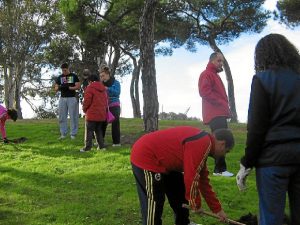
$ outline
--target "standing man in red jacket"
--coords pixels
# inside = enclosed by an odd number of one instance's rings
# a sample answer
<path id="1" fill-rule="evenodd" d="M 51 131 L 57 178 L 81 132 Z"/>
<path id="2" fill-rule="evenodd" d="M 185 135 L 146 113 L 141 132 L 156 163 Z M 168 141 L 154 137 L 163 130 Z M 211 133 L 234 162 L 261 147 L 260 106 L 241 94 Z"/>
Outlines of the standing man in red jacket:
<path id="1" fill-rule="evenodd" d="M 206 200 L 207 204 L 214 213 L 219 216 L 220 220 L 226 221 L 226 215 L 223 210 L 220 203 L 212 189 L 211 185 L 209 184 L 208 171 L 206 164 L 208 156 L 216 157 L 225 155 L 234 146 L 234 140 L 231 131 L 227 129 L 221 129 L 217 130 L 211 135 L 194 127 L 184 126 L 180 126 L 146 134 L 136 141 L 132 148 L 131 155 L 131 163 L 136 182 L 140 202 L 143 225 L 162 225 L 161 217 L 166 194 L 170 205 L 174 212 L 175 217 L 175 225 L 187 225 L 192 224 L 189 220 L 189 214 L 188 209 L 182 208 L 182 204 L 189 204 L 193 210 L 201 210 L 201 195 Z"/>
<path id="2" fill-rule="evenodd" d="M 223 55 L 219 52 L 215 52 L 210 55 L 209 62 L 206 68 L 201 74 L 199 78 L 198 85 L 199 93 L 202 98 L 202 115 L 204 124 L 208 124 L 212 132 L 217 129 L 224 128 L 228 128 L 227 119 L 231 117 L 227 96 L 224 85 L 218 73 L 223 71 L 223 65 L 224 59 Z M 215 159 L 214 175 L 229 177 L 233 176 L 234 174 L 227 171 L 227 167 L 225 159 L 225 156 Z"/>

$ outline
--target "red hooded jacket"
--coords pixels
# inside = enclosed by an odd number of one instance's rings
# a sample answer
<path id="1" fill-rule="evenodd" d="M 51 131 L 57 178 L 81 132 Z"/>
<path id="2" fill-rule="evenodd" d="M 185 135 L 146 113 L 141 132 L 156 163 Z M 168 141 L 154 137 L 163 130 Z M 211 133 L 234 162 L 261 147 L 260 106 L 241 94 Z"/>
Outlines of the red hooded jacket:
<path id="1" fill-rule="evenodd" d="M 107 107 L 108 102 L 107 97 L 106 89 L 104 85 L 100 82 L 99 81 L 95 81 L 88 85 L 85 90 L 84 95 L 83 107 L 82 107 L 84 114 L 85 112 L 85 117 L 87 121 L 106 121 Z"/>
<path id="2" fill-rule="evenodd" d="M 204 124 L 208 124 L 210 121 L 216 117 L 223 116 L 229 118 L 231 117 L 231 113 L 229 107 L 227 95 L 223 83 L 221 79 L 217 73 L 217 69 L 213 63 L 208 63 L 206 69 L 201 74 L 199 78 L 198 85 L 199 93 L 202 98 L 202 115 Z"/>

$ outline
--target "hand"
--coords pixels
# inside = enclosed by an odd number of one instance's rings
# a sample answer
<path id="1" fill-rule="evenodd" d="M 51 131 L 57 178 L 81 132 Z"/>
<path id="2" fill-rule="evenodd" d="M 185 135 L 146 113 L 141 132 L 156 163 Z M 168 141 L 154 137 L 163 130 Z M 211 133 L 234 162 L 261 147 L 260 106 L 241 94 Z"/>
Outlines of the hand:
<path id="1" fill-rule="evenodd" d="M 249 174 L 250 173 L 252 169 L 251 168 L 247 168 L 247 170 L 241 163 L 240 165 L 240 169 L 236 176 L 236 179 L 237 185 L 240 191 L 244 191 L 246 188 L 246 179 Z"/>
<path id="2" fill-rule="evenodd" d="M 5 144 L 9 143 L 8 139 L 6 138 L 4 138 L 3 141 Z"/>
<path id="3" fill-rule="evenodd" d="M 223 210 L 222 210 L 217 213 L 215 214 L 218 216 L 220 221 L 222 222 L 226 222 L 227 220 L 227 216 Z"/>

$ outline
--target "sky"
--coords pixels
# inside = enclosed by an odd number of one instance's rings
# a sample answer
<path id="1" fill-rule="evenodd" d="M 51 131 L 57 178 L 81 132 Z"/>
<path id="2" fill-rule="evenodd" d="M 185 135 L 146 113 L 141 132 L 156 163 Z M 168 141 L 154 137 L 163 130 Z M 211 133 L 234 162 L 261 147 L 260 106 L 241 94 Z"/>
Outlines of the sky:
<path id="1" fill-rule="evenodd" d="M 196 117 L 202 120 L 202 114 L 201 99 L 198 92 L 198 79 L 200 74 L 206 67 L 210 54 L 214 51 L 208 46 L 199 46 L 196 53 L 189 52 L 183 48 L 175 49 L 172 56 L 165 57 L 161 56 L 156 57 L 155 61 L 156 65 L 156 77 L 159 106 L 159 112 L 166 112 L 185 113 L 190 108 L 187 114 L 188 117 Z M 246 122 L 250 91 L 251 81 L 254 74 L 254 51 L 256 43 L 263 37 L 270 33 L 279 33 L 285 36 L 300 50 L 300 42 L 298 41 L 300 36 L 300 26 L 293 30 L 287 28 L 276 21 L 270 20 L 267 27 L 260 34 L 243 34 L 237 39 L 225 45 L 219 46 L 227 60 L 231 69 L 234 86 L 236 108 L 239 122 Z M 130 86 L 131 76 L 127 76 L 121 79 L 117 78 L 121 84 L 121 117 L 129 118 L 133 118 L 132 106 L 130 96 Z M 22 102 L 23 114 L 24 118 L 30 118 L 34 115 L 26 104 Z M 275 10 L 277 0 L 266 0 L 265 7 L 270 10 Z M 225 74 L 223 71 L 220 75 L 227 90 L 227 83 Z M 141 92 L 142 84 L 140 79 L 140 91 L 141 111 L 143 103 L 143 97 Z"/>
<path id="2" fill-rule="evenodd" d="M 188 117 L 196 117 L 202 119 L 202 115 L 201 98 L 198 92 L 198 81 L 200 73 L 205 69 L 210 55 L 214 51 L 208 46 L 199 46 L 196 53 L 189 52 L 182 48 L 176 49 L 171 57 L 156 57 L 156 76 L 158 95 L 158 99 L 160 107 L 159 112 L 166 112 L 185 113 L 189 106 Z M 247 122 L 247 115 L 251 83 L 254 72 L 254 50 L 257 43 L 261 38 L 270 33 L 279 33 L 283 35 L 295 45 L 300 51 L 300 42 L 298 41 L 300 36 L 300 26 L 293 30 L 287 29 L 284 25 L 280 25 L 277 21 L 270 20 L 267 26 L 262 33 L 249 35 L 245 34 L 234 41 L 227 44 L 219 46 L 227 60 L 231 69 L 234 84 L 235 100 L 238 118 L 239 122 Z M 122 108 L 121 117 L 131 118 L 133 116 L 129 91 L 131 77 L 122 78 L 121 85 L 122 89 L 121 100 Z M 270 10 L 275 10 L 277 0 L 266 0 L 265 7 Z M 226 76 L 223 71 L 220 75 L 227 91 L 227 85 Z M 140 100 L 143 99 L 142 94 L 140 94 Z M 140 90 L 143 85 L 140 82 Z"/>

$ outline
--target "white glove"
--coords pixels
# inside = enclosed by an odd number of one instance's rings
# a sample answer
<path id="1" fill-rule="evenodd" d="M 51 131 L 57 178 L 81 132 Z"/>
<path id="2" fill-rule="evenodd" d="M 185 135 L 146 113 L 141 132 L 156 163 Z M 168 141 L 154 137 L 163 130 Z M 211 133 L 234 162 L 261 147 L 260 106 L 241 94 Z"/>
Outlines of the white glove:
<path id="1" fill-rule="evenodd" d="M 246 169 L 241 163 L 240 165 L 240 169 L 236 176 L 236 179 L 237 185 L 240 191 L 244 191 L 246 188 L 246 179 L 249 174 L 250 173 L 252 169 L 250 168 Z"/>

